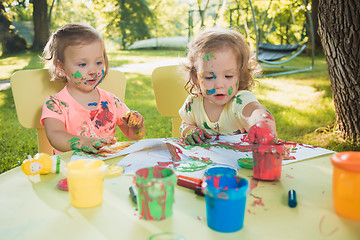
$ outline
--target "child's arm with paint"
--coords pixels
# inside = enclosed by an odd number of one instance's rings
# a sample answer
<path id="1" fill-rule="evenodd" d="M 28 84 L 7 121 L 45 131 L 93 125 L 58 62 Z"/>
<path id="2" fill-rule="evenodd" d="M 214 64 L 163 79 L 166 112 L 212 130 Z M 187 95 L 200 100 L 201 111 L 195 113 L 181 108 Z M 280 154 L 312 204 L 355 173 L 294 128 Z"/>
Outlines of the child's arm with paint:
<path id="1" fill-rule="evenodd" d="M 253 101 L 247 104 L 242 111 L 242 115 L 247 122 L 250 127 L 246 129 L 248 132 L 250 142 L 254 143 L 263 144 L 268 144 L 275 143 L 277 140 L 276 124 L 274 119 L 269 110 L 258 102 Z"/>
<path id="2" fill-rule="evenodd" d="M 121 129 L 125 136 L 131 140 L 139 140 L 143 138 L 145 134 L 146 130 L 144 122 L 143 124 L 144 119 L 142 115 L 135 111 L 131 110 L 127 112 L 126 112 L 125 116 L 121 119 L 123 123 L 124 124 L 119 125 L 120 130 Z"/>
<path id="3" fill-rule="evenodd" d="M 99 138 L 95 137 L 79 136 L 71 134 L 66 131 L 64 123 L 57 119 L 51 118 L 45 118 L 44 121 L 44 125 L 47 137 L 50 143 L 53 147 L 59 151 L 63 152 L 73 150 L 80 150 L 86 152 L 97 153 L 98 149 L 106 145 L 110 145 L 116 143 L 116 138 L 111 137 Z"/>

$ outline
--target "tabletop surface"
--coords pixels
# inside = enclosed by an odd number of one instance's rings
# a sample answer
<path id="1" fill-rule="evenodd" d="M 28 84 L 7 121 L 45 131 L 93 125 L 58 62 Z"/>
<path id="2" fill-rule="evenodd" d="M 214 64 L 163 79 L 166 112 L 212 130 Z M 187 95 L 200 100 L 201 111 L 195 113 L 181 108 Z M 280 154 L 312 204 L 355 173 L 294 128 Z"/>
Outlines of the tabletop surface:
<path id="1" fill-rule="evenodd" d="M 203 197 L 195 195 L 193 191 L 179 186 L 175 187 L 173 211 L 173 217 L 160 221 L 148 221 L 139 218 L 139 213 L 136 206 L 131 200 L 128 190 L 133 181 L 133 176 L 121 176 L 104 179 L 104 200 L 101 206 L 85 209 L 79 209 L 71 206 L 68 192 L 61 191 L 56 188 L 57 182 L 65 177 L 62 173 L 42 175 L 40 183 L 32 183 L 18 167 L 0 175 L 0 240 L 33 239 L 137 239 L 148 239 L 151 235 L 167 232 L 177 233 L 188 240 L 205 239 L 277 239 L 360 239 L 360 221 L 349 220 L 339 216 L 334 212 L 332 194 L 332 166 L 330 162 L 330 154 L 320 157 L 283 166 L 281 179 L 277 181 L 258 181 L 252 178 L 252 170 L 246 169 L 240 169 L 237 174 L 248 179 L 251 190 L 247 198 L 244 223 L 243 229 L 234 233 L 222 233 L 214 231 L 207 226 L 205 201 Z M 287 194 L 290 189 L 296 190 L 298 205 L 294 208 L 290 208 L 287 203 Z M 71 152 L 62 153 L 62 169 L 71 156 Z M 117 162 L 122 158 L 117 158 L 110 161 Z"/>

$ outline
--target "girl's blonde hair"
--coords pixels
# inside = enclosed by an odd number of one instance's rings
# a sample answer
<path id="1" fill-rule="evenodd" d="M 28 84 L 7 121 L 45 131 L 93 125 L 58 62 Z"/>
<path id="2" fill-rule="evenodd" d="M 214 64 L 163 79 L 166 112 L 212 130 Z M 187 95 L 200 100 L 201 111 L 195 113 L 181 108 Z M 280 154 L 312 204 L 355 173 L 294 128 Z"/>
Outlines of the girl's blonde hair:
<path id="1" fill-rule="evenodd" d="M 237 59 L 239 71 L 239 79 L 238 90 L 248 90 L 252 88 L 255 82 L 253 75 L 261 72 L 260 65 L 255 61 L 255 56 L 249 47 L 244 37 L 236 30 L 213 27 L 213 28 L 203 30 L 193 39 L 189 43 L 187 56 L 188 62 L 183 65 L 185 65 L 185 69 L 188 73 L 188 79 L 185 88 L 188 92 L 196 96 L 201 95 L 200 87 L 197 74 L 197 68 L 196 63 L 199 58 L 204 58 L 206 54 L 210 53 L 212 51 L 227 47 L 231 48 Z"/>
<path id="2" fill-rule="evenodd" d="M 51 81 L 55 80 L 60 81 L 67 81 L 65 76 L 62 76 L 60 72 L 56 67 L 56 63 L 59 62 L 64 63 L 64 51 L 66 47 L 79 45 L 90 44 L 96 41 L 101 41 L 103 48 L 104 61 L 105 68 L 104 73 L 104 77 L 107 75 L 109 67 L 108 59 L 105 48 L 103 39 L 99 33 L 92 27 L 88 25 L 80 23 L 71 23 L 63 26 L 59 28 L 52 34 L 43 51 L 42 59 L 45 60 L 48 66 L 51 77 Z"/>

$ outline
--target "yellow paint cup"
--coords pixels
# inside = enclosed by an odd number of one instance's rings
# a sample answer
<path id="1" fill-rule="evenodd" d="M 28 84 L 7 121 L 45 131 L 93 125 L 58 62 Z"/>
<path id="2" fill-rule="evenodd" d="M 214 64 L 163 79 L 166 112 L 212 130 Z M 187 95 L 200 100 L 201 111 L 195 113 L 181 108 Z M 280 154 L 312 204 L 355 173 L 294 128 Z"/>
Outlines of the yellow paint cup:
<path id="1" fill-rule="evenodd" d="M 333 196 L 334 206 L 336 213 L 344 217 L 351 219 L 360 221 L 360 157 L 360 152 L 350 151 L 348 152 L 340 152 L 335 154 L 331 156 L 331 161 L 334 167 L 333 176 Z"/>
<path id="2" fill-rule="evenodd" d="M 101 204 L 103 200 L 103 181 L 106 170 L 106 166 L 103 161 L 91 159 L 83 159 L 70 162 L 66 165 L 67 171 L 67 177 L 68 187 L 70 195 L 71 204 L 75 207 L 80 208 L 87 208 L 97 206 Z"/>

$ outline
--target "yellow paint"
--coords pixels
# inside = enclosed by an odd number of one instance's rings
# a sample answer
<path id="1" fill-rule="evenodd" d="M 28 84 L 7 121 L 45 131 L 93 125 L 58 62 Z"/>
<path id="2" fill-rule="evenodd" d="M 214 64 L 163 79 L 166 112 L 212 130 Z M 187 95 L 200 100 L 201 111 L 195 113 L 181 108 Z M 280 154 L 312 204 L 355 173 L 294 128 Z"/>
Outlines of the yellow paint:
<path id="1" fill-rule="evenodd" d="M 67 178 L 71 204 L 75 207 L 82 208 L 86 208 L 93 207 L 97 206 L 101 204 L 103 200 L 103 181 L 106 169 L 104 162 L 100 160 L 86 159 L 82 159 L 67 163 Z"/>
<path id="2" fill-rule="evenodd" d="M 118 165 L 113 165 L 115 164 L 108 166 L 105 174 L 105 177 L 114 177 L 119 176 L 124 172 L 124 168 Z"/>

